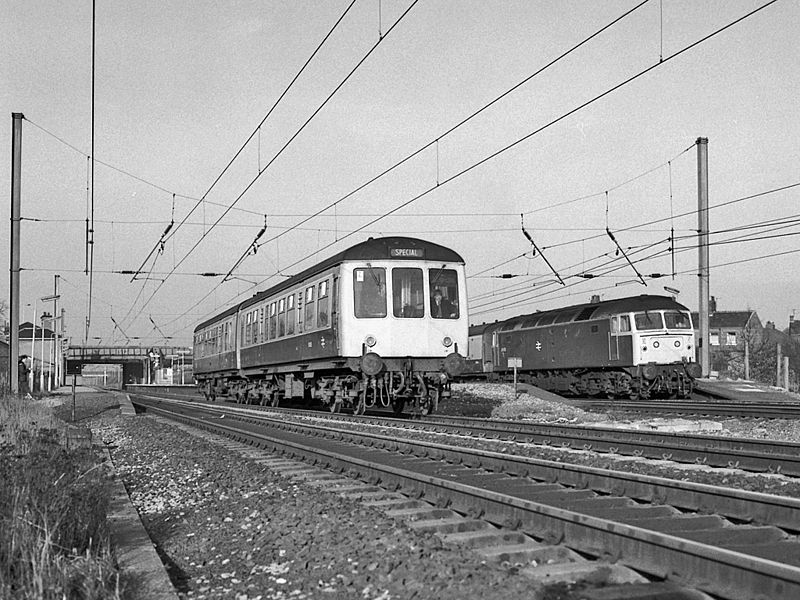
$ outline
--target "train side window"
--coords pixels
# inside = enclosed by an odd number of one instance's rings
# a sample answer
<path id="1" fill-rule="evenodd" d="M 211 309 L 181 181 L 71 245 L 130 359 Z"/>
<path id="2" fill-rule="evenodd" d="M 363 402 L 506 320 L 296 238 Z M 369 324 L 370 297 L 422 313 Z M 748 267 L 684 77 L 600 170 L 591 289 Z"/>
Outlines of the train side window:
<path id="1" fill-rule="evenodd" d="M 555 315 L 546 315 L 541 317 L 537 325 L 537 326 L 541 326 L 553 324 L 553 323 L 555 319 Z"/>
<path id="2" fill-rule="evenodd" d="M 317 317 L 317 327 L 328 327 L 329 307 L 328 281 L 326 280 L 319 283 L 318 288 Z"/>
<path id="3" fill-rule="evenodd" d="M 556 316 L 555 323 L 558 324 L 565 323 L 571 321 L 575 313 L 570 312 L 566 313 L 561 313 Z"/>
<path id="4" fill-rule="evenodd" d="M 252 341 L 252 312 L 248 312 L 246 318 L 245 342 L 245 345 L 249 346 Z"/>
<path id="5" fill-rule="evenodd" d="M 368 266 L 367 268 L 356 268 L 353 273 L 354 309 L 356 318 L 381 318 L 387 316 L 386 301 L 386 275 L 385 268 Z"/>
<path id="6" fill-rule="evenodd" d="M 620 315 L 619 320 L 620 324 L 619 331 L 622 332 L 631 332 L 630 315 Z"/>
<path id="7" fill-rule="evenodd" d="M 272 302 L 269 306 L 269 335 L 270 339 L 275 339 L 277 336 L 277 302 Z"/>
<path id="8" fill-rule="evenodd" d="M 282 337 L 285 335 L 286 331 L 285 327 L 286 323 L 286 312 L 285 308 L 286 300 L 282 298 L 278 302 L 278 337 Z"/>
<path id="9" fill-rule="evenodd" d="M 400 318 L 420 318 L 424 316 L 424 286 L 422 268 L 408 268 L 392 268 L 393 302 L 393 316 Z"/>
<path id="10" fill-rule="evenodd" d="M 618 319 L 616 316 L 612 316 L 611 318 L 610 316 L 610 332 L 614 334 L 618 332 Z"/>
<path id="11" fill-rule="evenodd" d="M 306 289 L 305 300 L 305 308 L 304 331 L 307 331 L 313 328 L 315 324 L 315 309 L 316 305 L 314 301 L 315 297 L 315 286 L 311 286 Z"/>
<path id="12" fill-rule="evenodd" d="M 287 297 L 286 324 L 286 335 L 293 335 L 295 330 L 296 315 L 295 306 L 295 294 L 292 294 Z"/>
<path id="13" fill-rule="evenodd" d="M 442 267 L 438 269 L 429 269 L 429 289 L 431 305 L 431 314 L 432 318 L 459 319 L 459 314 L 458 279 L 457 272 L 453 269 L 446 269 Z M 437 300 L 438 295 L 441 295 L 441 299 Z"/>

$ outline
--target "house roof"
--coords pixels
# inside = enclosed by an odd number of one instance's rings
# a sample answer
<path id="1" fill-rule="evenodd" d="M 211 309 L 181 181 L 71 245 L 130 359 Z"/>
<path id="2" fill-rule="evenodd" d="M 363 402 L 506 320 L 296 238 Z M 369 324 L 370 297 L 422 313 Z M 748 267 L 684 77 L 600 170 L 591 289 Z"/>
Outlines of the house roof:
<path id="1" fill-rule="evenodd" d="M 26 322 L 19 325 L 19 336 L 20 340 L 30 340 L 33 326 L 30 322 Z M 53 331 L 49 329 L 36 326 L 35 329 L 35 340 L 41 340 L 42 336 L 46 339 L 52 339 L 56 337 Z"/>
<path id="2" fill-rule="evenodd" d="M 756 313 L 753 311 L 717 311 L 709 315 L 709 328 L 745 328 Z M 692 320 L 696 327 L 699 326 L 699 314 L 696 312 L 692 312 Z"/>

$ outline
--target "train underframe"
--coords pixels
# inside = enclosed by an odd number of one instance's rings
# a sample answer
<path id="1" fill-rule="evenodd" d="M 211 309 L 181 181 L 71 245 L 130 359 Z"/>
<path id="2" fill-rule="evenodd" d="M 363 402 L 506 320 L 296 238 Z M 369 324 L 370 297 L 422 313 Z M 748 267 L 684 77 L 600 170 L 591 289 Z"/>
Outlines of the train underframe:
<path id="1" fill-rule="evenodd" d="M 694 380 L 686 371 L 682 363 L 672 365 L 646 365 L 621 368 L 593 369 L 561 369 L 520 372 L 519 380 L 561 395 L 572 396 L 589 396 L 609 398 L 641 399 L 660 398 L 688 398 L 694 389 Z"/>
<path id="2" fill-rule="evenodd" d="M 348 369 L 253 376 L 231 375 L 198 379 L 198 385 L 207 400 L 213 401 L 222 396 L 238 403 L 277 406 L 287 400 L 304 401 L 309 404 L 318 402 L 335 414 L 347 409 L 358 415 L 373 407 L 391 408 L 397 415 L 408 409 L 412 414 L 427 415 L 436 412 L 439 402 L 451 396 L 451 381 L 447 374 L 441 371 L 427 371 L 415 370 L 410 360 L 393 365 L 386 364 L 384 369 L 373 375 Z"/>

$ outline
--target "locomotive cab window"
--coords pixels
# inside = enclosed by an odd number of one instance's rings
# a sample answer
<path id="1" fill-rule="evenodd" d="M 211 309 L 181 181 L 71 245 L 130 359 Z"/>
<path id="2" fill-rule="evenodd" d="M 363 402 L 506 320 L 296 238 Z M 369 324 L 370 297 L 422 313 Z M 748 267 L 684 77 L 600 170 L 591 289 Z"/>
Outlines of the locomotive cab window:
<path id="1" fill-rule="evenodd" d="M 431 316 L 438 319 L 459 319 L 458 279 L 457 272 L 452 269 L 438 268 L 440 269 L 429 269 L 429 277 Z"/>
<path id="2" fill-rule="evenodd" d="M 386 301 L 386 274 L 384 268 L 368 266 L 367 268 L 356 268 L 353 273 L 354 305 L 355 317 L 360 318 L 381 318 L 387 316 Z"/>
<path id="3" fill-rule="evenodd" d="M 318 286 L 318 303 L 317 326 L 320 327 L 328 327 L 329 305 L 328 280 L 320 282 Z"/>
<path id="4" fill-rule="evenodd" d="M 422 268 L 393 268 L 392 273 L 393 299 L 393 316 L 400 318 L 420 318 L 424 316 L 423 277 Z"/>
<path id="5" fill-rule="evenodd" d="M 647 312 L 635 313 L 634 318 L 637 331 L 663 329 L 662 315 L 658 312 L 653 312 L 645 311 Z"/>
<path id="6" fill-rule="evenodd" d="M 667 329 L 691 329 L 691 320 L 688 313 L 673 311 L 668 311 L 663 314 Z"/>
<path id="7" fill-rule="evenodd" d="M 631 332 L 630 316 L 628 315 L 621 315 L 619 318 L 619 332 Z"/>

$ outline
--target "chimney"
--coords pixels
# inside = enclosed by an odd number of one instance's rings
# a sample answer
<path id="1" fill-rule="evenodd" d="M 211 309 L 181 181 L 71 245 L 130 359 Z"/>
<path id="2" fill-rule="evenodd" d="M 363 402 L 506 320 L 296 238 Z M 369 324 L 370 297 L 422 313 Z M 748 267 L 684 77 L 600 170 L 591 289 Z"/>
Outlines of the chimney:
<path id="1" fill-rule="evenodd" d="M 715 296 L 711 296 L 709 302 L 709 314 L 711 314 L 717 312 L 717 302 Z"/>

